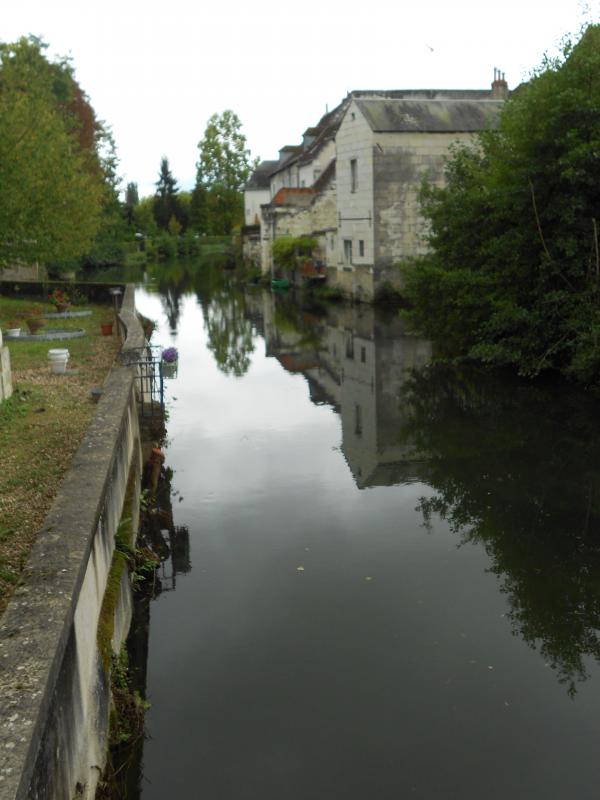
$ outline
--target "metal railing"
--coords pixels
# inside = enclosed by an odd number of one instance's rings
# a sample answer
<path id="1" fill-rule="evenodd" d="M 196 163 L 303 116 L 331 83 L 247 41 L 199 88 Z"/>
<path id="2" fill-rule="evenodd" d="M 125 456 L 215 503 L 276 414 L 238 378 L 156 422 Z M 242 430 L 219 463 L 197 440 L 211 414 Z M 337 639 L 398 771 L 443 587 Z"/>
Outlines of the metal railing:
<path id="1" fill-rule="evenodd" d="M 147 419 L 164 418 L 164 386 L 163 365 L 160 346 L 146 344 L 144 347 L 127 349 L 121 353 L 119 359 L 121 364 L 125 366 L 135 366 L 137 371 L 138 389 L 138 398 L 140 417 Z"/>

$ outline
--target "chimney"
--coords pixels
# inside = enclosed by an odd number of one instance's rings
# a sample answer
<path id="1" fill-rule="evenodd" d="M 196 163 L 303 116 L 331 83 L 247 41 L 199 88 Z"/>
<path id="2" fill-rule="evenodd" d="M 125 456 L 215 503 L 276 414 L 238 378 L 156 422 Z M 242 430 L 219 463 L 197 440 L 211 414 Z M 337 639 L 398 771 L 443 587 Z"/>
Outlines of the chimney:
<path id="1" fill-rule="evenodd" d="M 509 94 L 508 85 L 505 79 L 505 73 L 494 67 L 494 79 L 491 88 L 491 98 L 494 100 L 503 100 L 507 99 Z"/>

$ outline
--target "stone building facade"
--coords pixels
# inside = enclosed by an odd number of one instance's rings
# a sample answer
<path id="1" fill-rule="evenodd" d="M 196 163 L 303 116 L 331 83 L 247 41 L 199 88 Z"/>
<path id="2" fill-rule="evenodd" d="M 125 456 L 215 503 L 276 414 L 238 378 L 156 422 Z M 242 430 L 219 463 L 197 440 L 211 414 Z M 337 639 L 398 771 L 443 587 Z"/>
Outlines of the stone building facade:
<path id="1" fill-rule="evenodd" d="M 440 186 L 444 179 L 444 162 L 452 143 L 469 141 L 474 133 L 496 125 L 502 101 L 490 99 L 490 92 L 407 92 L 382 93 L 378 96 L 352 98 L 336 135 L 338 242 L 338 266 L 330 280 L 356 299 L 372 300 L 378 287 L 387 282 L 401 289 L 401 275 L 396 266 L 407 259 L 422 255 L 427 251 L 427 227 L 420 208 L 419 194 L 423 179 Z"/>
<path id="2" fill-rule="evenodd" d="M 262 171 L 263 197 L 268 197 L 264 185 L 269 181 L 269 199 L 260 205 L 260 231 L 254 228 L 254 241 L 260 240 L 260 267 L 265 274 L 273 270 L 272 241 L 280 236 L 313 236 L 319 243 L 313 257 L 327 267 L 327 282 L 355 300 L 372 301 L 379 287 L 386 284 L 402 289 L 401 275 L 398 264 L 427 252 L 427 227 L 420 210 L 419 192 L 424 179 L 441 186 L 444 179 L 444 162 L 452 143 L 470 141 L 475 133 L 495 126 L 508 89 L 503 74 L 496 72 L 491 90 L 405 90 L 352 92 L 332 111 L 325 114 L 316 126 L 305 131 L 301 145 L 281 148 L 279 162 L 262 162 L 276 165 Z"/>

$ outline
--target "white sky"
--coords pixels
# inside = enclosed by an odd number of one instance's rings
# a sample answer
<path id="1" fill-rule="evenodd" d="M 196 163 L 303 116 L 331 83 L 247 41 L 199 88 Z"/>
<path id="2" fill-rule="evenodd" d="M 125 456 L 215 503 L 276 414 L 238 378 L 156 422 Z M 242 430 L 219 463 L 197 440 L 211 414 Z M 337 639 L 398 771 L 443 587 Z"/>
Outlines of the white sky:
<path id="1" fill-rule="evenodd" d="M 504 71 L 510 87 L 514 87 L 538 65 L 544 52 L 553 53 L 563 35 L 577 32 L 584 21 L 597 21 L 597 1 L 592 15 L 581 0 L 507 0 L 491 3 L 484 0 L 429 0 L 408 3 L 379 0 L 304 0 L 293 5 L 273 0 L 240 0 L 201 2 L 143 0 L 104 0 L 103 4 L 69 0 L 4 0 L 0 18 L 0 40 L 11 41 L 31 33 L 42 37 L 50 46 L 50 54 L 72 55 L 79 85 L 87 92 L 98 116 L 113 127 L 124 181 L 137 181 L 141 196 L 152 193 L 162 155 L 166 155 L 181 188 L 193 188 L 198 145 L 210 114 L 230 108 L 240 116 L 251 152 L 263 159 L 276 158 L 280 146 L 299 143 L 304 130 L 317 122 L 327 106 L 335 107 L 350 89 L 451 88 L 488 88 L 496 66 Z"/>

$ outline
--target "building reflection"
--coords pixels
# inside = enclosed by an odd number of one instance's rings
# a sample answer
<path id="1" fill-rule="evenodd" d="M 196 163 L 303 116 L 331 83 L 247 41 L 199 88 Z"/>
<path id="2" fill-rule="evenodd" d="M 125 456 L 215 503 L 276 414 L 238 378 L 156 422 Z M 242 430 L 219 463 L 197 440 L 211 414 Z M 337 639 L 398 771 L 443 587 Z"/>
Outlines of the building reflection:
<path id="1" fill-rule="evenodd" d="M 410 334 L 397 315 L 392 321 L 382 321 L 371 306 L 338 306 L 317 314 L 269 293 L 251 296 L 246 302 L 254 318 L 262 316 L 267 355 L 277 359 L 287 371 L 303 374 L 307 380 L 312 402 L 330 404 L 340 415 L 342 427 L 342 451 L 358 488 L 392 485 L 421 479 L 426 464 L 406 435 L 403 395 L 406 382 L 414 369 L 424 367 L 431 359 L 431 346 L 429 342 Z"/>

